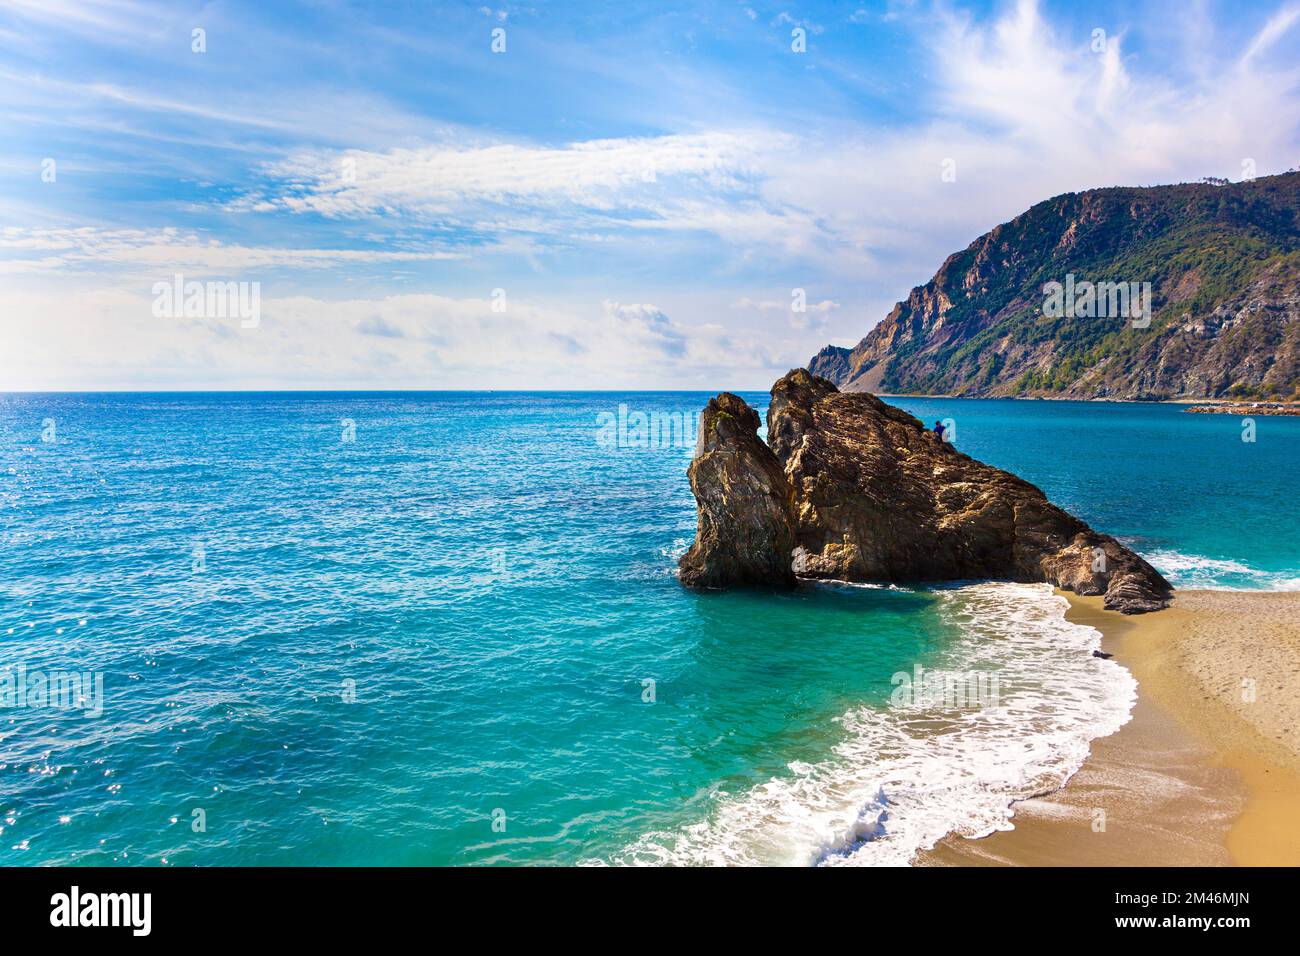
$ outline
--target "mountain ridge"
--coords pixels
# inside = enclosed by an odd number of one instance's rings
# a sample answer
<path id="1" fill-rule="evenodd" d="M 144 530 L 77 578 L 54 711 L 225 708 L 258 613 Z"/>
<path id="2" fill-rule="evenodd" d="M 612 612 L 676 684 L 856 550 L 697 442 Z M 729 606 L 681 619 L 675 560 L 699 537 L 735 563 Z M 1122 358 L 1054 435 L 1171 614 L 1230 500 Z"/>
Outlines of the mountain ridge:
<path id="1" fill-rule="evenodd" d="M 853 348 L 828 345 L 810 359 L 807 368 L 847 391 L 989 397 L 1138 400 L 1300 399 L 1300 171 L 1235 183 L 1190 183 L 1148 187 L 1110 187 L 1052 196 L 947 257 L 930 281 L 917 287 Z M 1057 318 L 1044 289 L 1076 280 L 1081 284 L 1121 283 L 1148 291 L 1151 311 L 1143 315 L 1090 315 L 1085 308 Z"/>

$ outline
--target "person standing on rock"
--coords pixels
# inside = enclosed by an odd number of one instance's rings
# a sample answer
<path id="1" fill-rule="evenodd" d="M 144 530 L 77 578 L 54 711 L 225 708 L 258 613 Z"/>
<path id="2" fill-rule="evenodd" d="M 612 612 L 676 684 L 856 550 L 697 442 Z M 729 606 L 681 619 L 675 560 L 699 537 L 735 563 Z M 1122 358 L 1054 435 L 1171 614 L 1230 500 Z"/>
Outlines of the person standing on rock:
<path id="1" fill-rule="evenodd" d="M 940 441 L 944 441 L 945 429 L 944 424 L 940 421 L 936 420 L 933 430 Z"/>

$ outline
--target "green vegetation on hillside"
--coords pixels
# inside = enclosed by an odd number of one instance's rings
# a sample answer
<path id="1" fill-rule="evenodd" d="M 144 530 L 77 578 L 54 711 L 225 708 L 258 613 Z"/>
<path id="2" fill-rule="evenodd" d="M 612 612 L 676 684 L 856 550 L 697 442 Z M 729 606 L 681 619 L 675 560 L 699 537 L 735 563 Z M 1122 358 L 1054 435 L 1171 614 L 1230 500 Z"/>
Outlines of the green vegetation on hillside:
<path id="1" fill-rule="evenodd" d="M 1300 172 L 1224 186 L 1196 184 L 1143 188 L 1112 188 L 1060 196 L 1043 202 L 981 238 L 945 263 L 939 273 L 853 351 L 837 371 L 844 385 L 863 369 L 883 362 L 882 391 L 967 394 L 1169 397 L 1191 395 L 1273 398 L 1296 394 L 1300 383 L 1300 314 Z M 1064 281 L 1068 273 L 1078 282 L 1151 283 L 1151 326 L 1136 329 L 1126 317 L 1052 318 L 1042 315 L 1044 284 Z M 875 342 L 892 341 L 893 348 L 882 356 Z M 944 299 L 952 305 L 934 322 Z"/>

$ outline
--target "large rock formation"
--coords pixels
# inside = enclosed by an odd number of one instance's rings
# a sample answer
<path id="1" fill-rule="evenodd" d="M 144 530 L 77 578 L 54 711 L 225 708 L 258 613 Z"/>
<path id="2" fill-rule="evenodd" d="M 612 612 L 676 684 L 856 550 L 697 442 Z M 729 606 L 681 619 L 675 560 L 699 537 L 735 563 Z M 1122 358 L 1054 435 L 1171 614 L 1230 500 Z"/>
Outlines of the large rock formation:
<path id="1" fill-rule="evenodd" d="M 859 581 L 928 581 L 974 579 L 1045 581 L 1083 595 L 1105 594 L 1105 607 L 1134 614 L 1166 607 L 1173 589 L 1154 568 L 1126 547 L 1051 504 L 1036 486 L 960 453 L 909 414 L 866 393 L 841 393 L 831 382 L 799 368 L 775 383 L 768 413 L 768 445 L 757 439 L 758 416 L 741 398 L 726 392 L 711 400 L 701 419 L 700 440 L 688 476 L 700 507 L 696 543 L 680 561 L 681 580 L 690 586 L 791 586 L 798 576 Z"/>

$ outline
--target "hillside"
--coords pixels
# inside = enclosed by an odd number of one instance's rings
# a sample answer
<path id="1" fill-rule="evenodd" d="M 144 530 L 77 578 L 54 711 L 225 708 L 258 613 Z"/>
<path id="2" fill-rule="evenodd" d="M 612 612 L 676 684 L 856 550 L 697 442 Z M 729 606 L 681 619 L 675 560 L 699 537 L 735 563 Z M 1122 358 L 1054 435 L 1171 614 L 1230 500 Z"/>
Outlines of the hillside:
<path id="1" fill-rule="evenodd" d="M 949 257 L 930 281 L 916 289 L 853 349 L 828 346 L 811 359 L 808 369 L 850 391 L 1087 399 L 1300 398 L 1300 171 L 1238 183 L 1106 188 L 1062 195 L 1038 204 Z M 1044 312 L 1046 283 L 1066 283 L 1068 273 L 1078 282 L 1150 283 L 1150 324 L 1139 328 L 1126 317 L 1054 317 Z"/>

